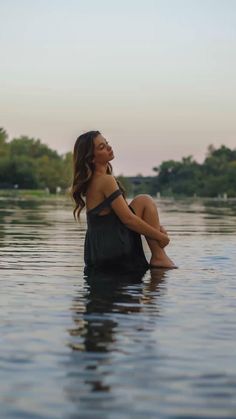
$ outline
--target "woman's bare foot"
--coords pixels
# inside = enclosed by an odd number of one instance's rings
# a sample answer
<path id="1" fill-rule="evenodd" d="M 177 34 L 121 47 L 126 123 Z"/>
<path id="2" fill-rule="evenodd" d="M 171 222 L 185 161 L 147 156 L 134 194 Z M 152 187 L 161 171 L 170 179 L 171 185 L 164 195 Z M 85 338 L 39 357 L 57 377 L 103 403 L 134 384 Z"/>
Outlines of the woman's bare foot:
<path id="1" fill-rule="evenodd" d="M 177 267 L 171 259 L 166 255 L 163 257 L 161 257 L 157 259 L 152 257 L 149 264 L 151 269 L 156 268 L 164 268 L 173 269 L 177 269 Z"/>
<path id="2" fill-rule="evenodd" d="M 159 254 L 158 257 L 151 257 L 150 262 L 150 267 L 151 269 L 156 268 L 175 269 L 178 267 L 174 264 L 174 263 L 166 254 L 164 250 L 165 249 L 161 249 Z M 160 226 L 160 231 L 165 234 L 168 234 L 167 230 L 163 227 L 165 226 Z"/>

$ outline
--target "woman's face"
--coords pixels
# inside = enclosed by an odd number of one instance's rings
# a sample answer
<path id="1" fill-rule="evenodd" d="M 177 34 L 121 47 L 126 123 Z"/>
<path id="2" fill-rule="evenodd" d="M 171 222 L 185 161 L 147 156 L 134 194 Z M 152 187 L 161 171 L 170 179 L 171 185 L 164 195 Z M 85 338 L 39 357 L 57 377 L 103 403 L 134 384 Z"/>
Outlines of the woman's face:
<path id="1" fill-rule="evenodd" d="M 93 162 L 96 163 L 104 164 L 113 159 L 114 157 L 113 151 L 107 140 L 100 134 L 94 139 L 94 155 Z"/>

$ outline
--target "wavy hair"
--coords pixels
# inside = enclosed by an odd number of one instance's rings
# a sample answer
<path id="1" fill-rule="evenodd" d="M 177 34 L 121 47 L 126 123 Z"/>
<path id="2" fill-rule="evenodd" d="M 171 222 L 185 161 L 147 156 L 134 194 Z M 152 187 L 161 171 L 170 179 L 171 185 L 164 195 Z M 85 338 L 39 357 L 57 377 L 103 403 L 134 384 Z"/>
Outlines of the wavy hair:
<path id="1" fill-rule="evenodd" d="M 101 133 L 98 131 L 89 131 L 79 136 L 76 141 L 74 145 L 73 156 L 73 175 L 71 191 L 71 195 L 75 203 L 75 207 L 73 211 L 74 219 L 78 221 L 80 218 L 80 214 L 82 210 L 85 206 L 85 201 L 82 197 L 86 195 L 87 188 L 91 180 L 95 169 L 95 165 L 92 161 L 94 156 L 94 139 Z M 106 174 L 113 174 L 112 166 L 108 161 Z M 125 190 L 121 183 L 116 179 L 117 183 L 123 194 L 125 197 Z"/>

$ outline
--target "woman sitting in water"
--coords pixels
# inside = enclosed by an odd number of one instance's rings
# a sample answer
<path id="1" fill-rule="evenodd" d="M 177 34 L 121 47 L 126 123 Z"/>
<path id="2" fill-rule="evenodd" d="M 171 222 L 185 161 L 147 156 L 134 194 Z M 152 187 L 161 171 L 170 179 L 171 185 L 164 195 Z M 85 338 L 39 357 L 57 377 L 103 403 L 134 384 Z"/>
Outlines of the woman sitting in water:
<path id="1" fill-rule="evenodd" d="M 110 161 L 114 159 L 113 151 L 107 140 L 103 137 L 99 131 L 90 131 L 79 136 L 74 144 L 73 163 L 73 179 L 71 193 L 76 205 L 73 212 L 75 219 L 79 219 L 81 210 L 86 206 L 87 224 L 84 251 L 85 273 L 92 269 L 108 269 L 126 271 L 146 270 L 150 268 L 176 268 L 174 264 L 166 254 L 164 248 L 170 240 L 164 227 L 160 226 L 158 212 L 154 201 L 151 196 L 144 194 L 137 195 L 128 205 L 125 199 L 125 192 L 121 184 L 112 174 L 112 168 Z M 141 234 L 145 236 L 152 255 L 148 265 L 142 246 Z"/>

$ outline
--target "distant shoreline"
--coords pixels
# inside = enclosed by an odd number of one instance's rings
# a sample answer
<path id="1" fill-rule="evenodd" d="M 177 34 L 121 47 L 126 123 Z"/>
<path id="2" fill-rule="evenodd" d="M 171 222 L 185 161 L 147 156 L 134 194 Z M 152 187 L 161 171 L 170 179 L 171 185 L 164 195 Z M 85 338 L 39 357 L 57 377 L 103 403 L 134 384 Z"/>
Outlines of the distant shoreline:
<path id="1" fill-rule="evenodd" d="M 0 189 L 0 200 L 5 198 L 22 199 L 33 199 L 37 200 L 42 199 L 46 199 L 51 200 L 60 198 L 61 199 L 65 198 L 70 200 L 71 198 L 68 192 L 52 193 L 48 193 L 44 190 L 24 189 Z M 236 197 L 226 197 L 220 196 L 216 197 L 186 196 L 181 195 L 169 196 L 164 196 L 156 197 L 154 194 L 153 197 L 159 200 L 165 201 L 176 200 L 192 200 L 196 201 L 199 200 L 204 201 L 208 200 L 229 202 L 230 201 L 236 201 Z M 131 196 L 127 196 L 127 199 L 131 199 L 134 197 L 130 195 Z"/>

